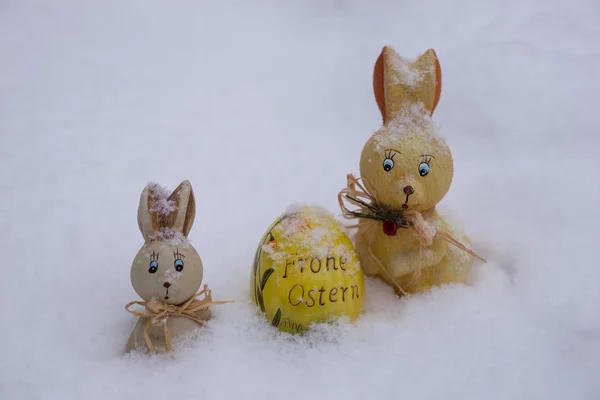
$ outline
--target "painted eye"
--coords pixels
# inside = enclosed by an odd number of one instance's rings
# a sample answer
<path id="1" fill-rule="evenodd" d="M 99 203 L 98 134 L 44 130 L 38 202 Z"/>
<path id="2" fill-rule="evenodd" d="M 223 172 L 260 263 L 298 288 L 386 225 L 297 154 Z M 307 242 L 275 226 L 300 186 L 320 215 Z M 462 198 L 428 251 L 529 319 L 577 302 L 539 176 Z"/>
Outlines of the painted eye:
<path id="1" fill-rule="evenodd" d="M 424 177 L 425 176 L 429 173 L 430 169 L 430 166 L 426 163 L 424 162 L 419 165 L 419 172 L 420 176 Z"/>
<path id="2" fill-rule="evenodd" d="M 394 163 L 392 159 L 390 158 L 386 158 L 383 163 L 383 167 L 385 171 L 389 171 L 394 167 Z"/>
<path id="3" fill-rule="evenodd" d="M 184 261 L 181 259 L 176 259 L 174 263 L 176 271 L 181 272 L 183 270 L 184 266 Z"/>
<path id="4" fill-rule="evenodd" d="M 151 261 L 149 267 L 149 273 L 155 273 L 157 271 L 158 267 L 158 262 L 156 261 Z"/>

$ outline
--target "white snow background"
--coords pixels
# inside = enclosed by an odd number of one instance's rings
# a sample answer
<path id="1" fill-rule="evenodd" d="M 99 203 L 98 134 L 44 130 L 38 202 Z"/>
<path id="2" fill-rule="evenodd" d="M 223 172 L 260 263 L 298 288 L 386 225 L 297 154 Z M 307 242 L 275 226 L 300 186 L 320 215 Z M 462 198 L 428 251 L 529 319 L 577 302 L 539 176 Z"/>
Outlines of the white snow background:
<path id="1" fill-rule="evenodd" d="M 600 5 L 597 1 L 316 1 L 288 2 L 116 1 L 4 1 L 0 2 L 0 223 L 2 253 L 0 303 L 0 399 L 44 399 L 600 399 L 600 186 L 599 137 Z M 372 92 L 372 67 L 383 45 L 391 45 L 402 55 L 414 58 L 432 46 L 440 58 L 443 76 L 442 98 L 434 116 L 455 157 L 455 179 L 439 209 L 470 233 L 474 248 L 490 262 L 476 265 L 471 286 L 448 287 L 401 301 L 382 283 L 367 278 L 365 313 L 358 323 L 327 327 L 301 339 L 279 334 L 258 316 L 249 301 L 249 275 L 254 252 L 267 226 L 292 203 L 320 204 L 339 216 L 337 197 L 348 173 L 357 173 L 361 147 L 382 122 Z M 135 220 L 140 193 L 149 180 L 172 188 L 189 178 L 196 194 L 197 216 L 190 238 L 205 263 L 205 279 L 215 298 L 237 302 L 214 308 L 215 319 L 191 341 L 178 343 L 175 359 L 122 354 L 135 321 L 123 305 L 138 298 L 129 282 L 130 264 L 143 241 Z"/>

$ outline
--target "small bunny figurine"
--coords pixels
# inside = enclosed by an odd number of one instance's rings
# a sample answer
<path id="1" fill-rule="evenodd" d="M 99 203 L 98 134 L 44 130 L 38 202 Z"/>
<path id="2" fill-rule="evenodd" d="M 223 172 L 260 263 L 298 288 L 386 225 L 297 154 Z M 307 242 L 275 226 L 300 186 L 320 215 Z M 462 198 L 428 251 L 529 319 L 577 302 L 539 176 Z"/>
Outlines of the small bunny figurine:
<path id="1" fill-rule="evenodd" d="M 453 176 L 453 159 L 449 148 L 443 138 L 438 135 L 431 117 L 439 101 L 441 90 L 441 70 L 436 54 L 432 48 L 412 62 L 402 58 L 391 48 L 385 46 L 375 65 L 373 82 L 376 100 L 383 118 L 383 126 L 373 134 L 364 146 L 360 162 L 361 179 L 348 176 L 349 186 L 340 193 L 340 205 L 346 218 L 359 218 L 358 229 L 355 237 L 357 251 L 365 274 L 380 277 L 395 287 L 397 294 L 422 292 L 430 287 L 446 283 L 466 281 L 475 255 L 461 243 L 468 243 L 466 236 L 452 227 L 436 212 L 435 207 L 448 192 Z M 359 209 L 351 210 L 344 204 L 344 198 Z"/>
<path id="2" fill-rule="evenodd" d="M 197 294 L 203 279 L 203 266 L 200 256 L 186 238 L 193 225 L 195 214 L 195 200 L 190 182 L 185 180 L 171 194 L 156 184 L 149 184 L 142 192 L 138 209 L 138 224 L 145 241 L 144 245 L 136 255 L 131 268 L 131 281 L 135 291 L 145 302 L 131 302 L 126 307 L 127 311 L 140 318 L 129 339 L 126 352 L 136 349 L 147 348 L 152 351 L 172 350 L 171 345 L 172 337 L 177 337 L 204 324 L 211 316 L 209 306 L 226 302 L 213 302 L 207 287 Z M 145 306 L 145 311 L 133 311 L 129 309 L 134 304 Z M 206 296 L 201 300 L 195 299 L 202 294 Z"/>

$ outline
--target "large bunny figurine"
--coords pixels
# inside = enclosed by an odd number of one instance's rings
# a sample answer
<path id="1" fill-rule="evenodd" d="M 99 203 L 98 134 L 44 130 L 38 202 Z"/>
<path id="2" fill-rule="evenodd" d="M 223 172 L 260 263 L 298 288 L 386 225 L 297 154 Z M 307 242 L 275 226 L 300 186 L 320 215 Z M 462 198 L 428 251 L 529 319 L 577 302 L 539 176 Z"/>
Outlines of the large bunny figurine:
<path id="1" fill-rule="evenodd" d="M 434 209 L 449 190 L 453 176 L 453 159 L 449 148 L 443 138 L 439 136 L 431 117 L 439 101 L 441 90 L 441 70 L 436 54 L 432 48 L 413 61 L 403 59 L 391 48 L 385 46 L 375 65 L 374 74 L 374 86 L 375 96 L 383 118 L 383 126 L 373 134 L 364 146 L 360 161 L 360 180 L 348 175 L 349 186 L 340 193 L 340 204 L 346 218 L 359 218 L 358 229 L 355 237 L 357 250 L 365 274 L 380 277 L 395 287 L 398 294 L 421 292 L 433 286 L 447 283 L 466 282 L 475 254 L 464 246 L 469 243 L 465 235 L 452 227 Z M 345 204 L 344 200 L 359 208 L 352 210 Z"/>
<path id="2" fill-rule="evenodd" d="M 148 349 L 152 351 L 171 350 L 172 339 L 204 324 L 211 316 L 209 306 L 226 302 L 213 302 L 207 286 L 197 294 L 203 279 L 203 265 L 200 257 L 187 238 L 193 224 L 195 215 L 195 200 L 190 181 L 184 181 L 171 193 L 155 184 L 148 184 L 142 193 L 138 209 L 138 226 L 146 242 L 136 255 L 131 268 L 131 281 L 135 291 L 145 302 L 130 302 L 125 309 L 140 318 L 129 339 L 127 346 L 127 352 L 136 349 Z M 145 311 L 135 311 L 129 309 L 134 303 L 145 307 Z M 205 297 L 201 300 L 195 299 L 203 293 Z"/>

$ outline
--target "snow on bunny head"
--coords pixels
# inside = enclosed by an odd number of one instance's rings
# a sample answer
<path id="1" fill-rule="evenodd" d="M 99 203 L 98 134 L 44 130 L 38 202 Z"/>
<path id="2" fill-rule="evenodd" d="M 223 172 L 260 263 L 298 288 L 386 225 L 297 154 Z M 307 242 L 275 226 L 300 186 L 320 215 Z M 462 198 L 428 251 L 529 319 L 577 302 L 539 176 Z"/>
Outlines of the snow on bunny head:
<path id="1" fill-rule="evenodd" d="M 453 159 L 449 148 L 444 140 L 437 133 L 437 128 L 431 117 L 438 103 L 441 91 L 441 73 L 437 56 L 432 48 L 413 61 L 402 59 L 391 47 L 385 47 L 375 65 L 373 80 L 375 96 L 383 118 L 383 126 L 371 136 L 365 145 L 361 154 L 360 167 L 361 176 L 375 189 L 378 200 L 383 204 L 394 208 L 423 212 L 432 208 L 441 201 L 448 191 L 453 177 Z"/>
<path id="2" fill-rule="evenodd" d="M 200 256 L 186 238 L 193 224 L 195 215 L 195 200 L 190 182 L 185 180 L 172 193 L 154 183 L 148 184 L 141 194 L 138 210 L 138 225 L 146 242 L 136 256 L 131 266 L 131 282 L 137 294 L 146 301 L 156 300 L 175 305 L 184 303 L 196 294 L 202 282 L 203 276 L 203 267 Z"/>

